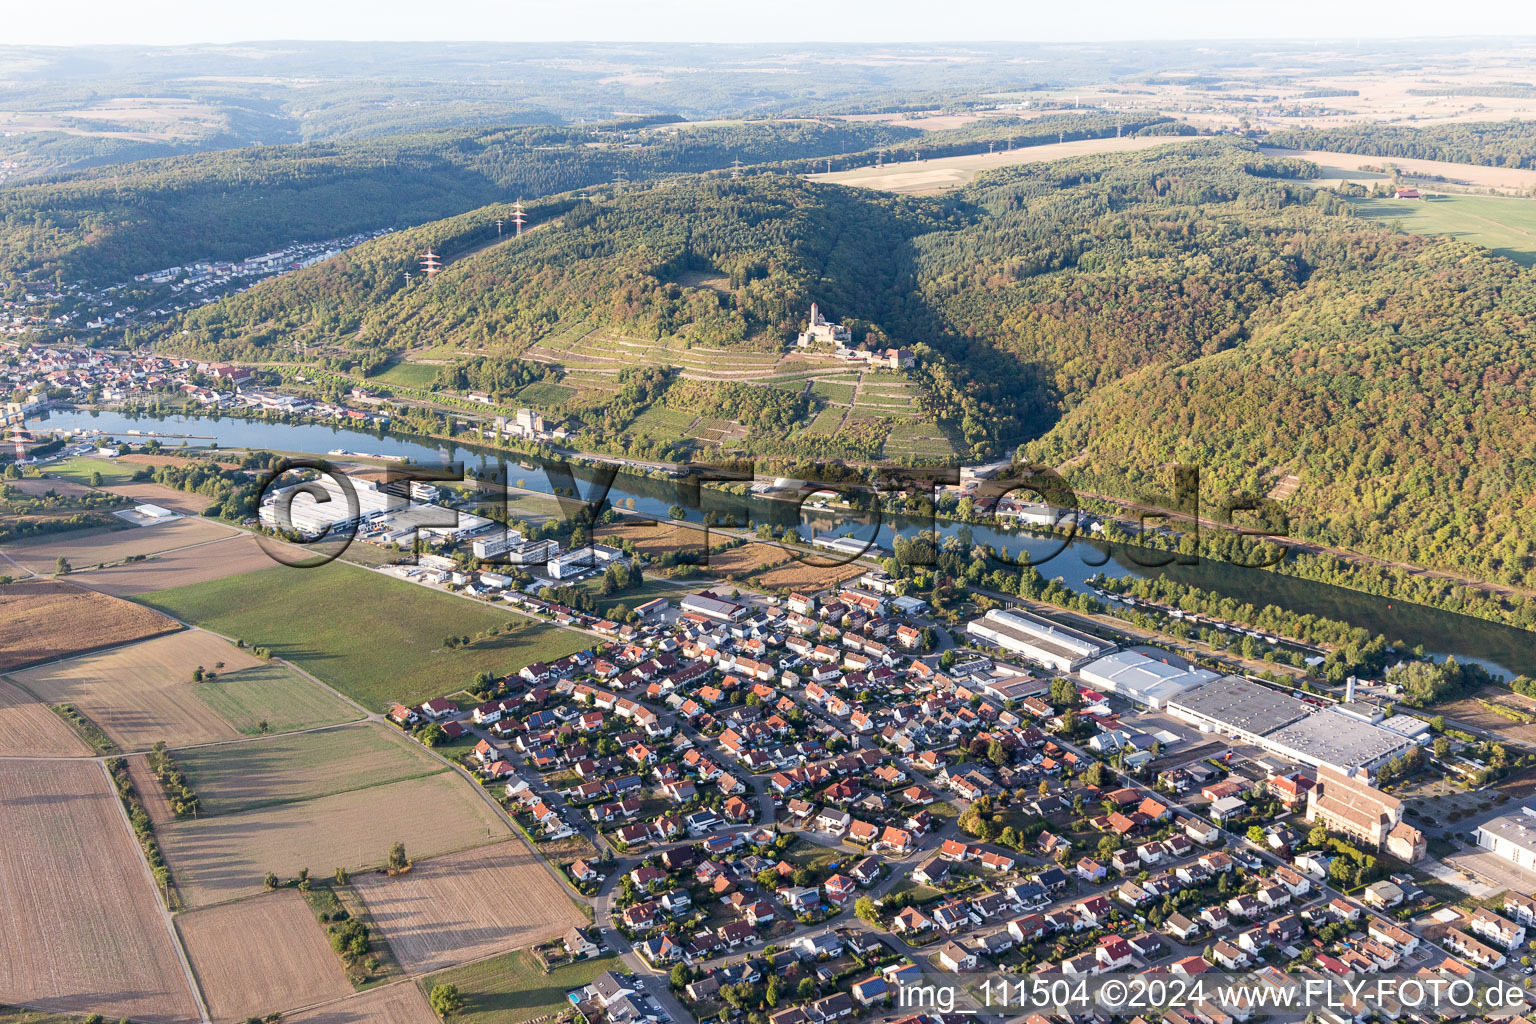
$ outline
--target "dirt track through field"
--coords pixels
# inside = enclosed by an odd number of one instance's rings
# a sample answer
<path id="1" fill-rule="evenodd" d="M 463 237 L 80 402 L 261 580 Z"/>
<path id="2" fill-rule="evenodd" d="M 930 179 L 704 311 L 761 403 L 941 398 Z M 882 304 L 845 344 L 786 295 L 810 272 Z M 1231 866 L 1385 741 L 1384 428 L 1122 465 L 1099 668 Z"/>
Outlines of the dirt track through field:
<path id="1" fill-rule="evenodd" d="M 145 754 L 136 754 L 127 757 L 125 762 L 130 776 L 140 800 L 153 824 L 158 826 L 175 820 L 174 813 L 162 787 L 151 771 Z"/>
<path id="2" fill-rule="evenodd" d="M 345 997 L 353 990 L 321 926 L 300 892 L 290 889 L 179 916 L 175 921 L 215 1024 L 242 1021 L 250 1017 Z"/>
<path id="3" fill-rule="evenodd" d="M 130 836 L 104 770 L 94 761 L 0 761 L 0 919 L 5 925 L 0 947 L 0 993 L 6 1001 L 71 1013 L 92 1012 L 153 1022 L 193 1022 L 199 1017 L 137 846 Z"/>
<path id="4" fill-rule="evenodd" d="M 373 874 L 356 878 L 354 882 L 399 962 L 412 974 L 425 973 L 562 934 L 572 925 L 586 922 L 584 916 L 549 874 L 545 865 L 516 840 L 417 864 L 409 873 L 395 877 Z"/>

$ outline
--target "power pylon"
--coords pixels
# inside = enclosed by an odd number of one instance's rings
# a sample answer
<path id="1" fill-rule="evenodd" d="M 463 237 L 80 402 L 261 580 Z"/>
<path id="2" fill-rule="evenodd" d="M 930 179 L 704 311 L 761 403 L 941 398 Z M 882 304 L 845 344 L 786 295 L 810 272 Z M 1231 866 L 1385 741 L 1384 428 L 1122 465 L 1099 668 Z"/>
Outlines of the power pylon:
<path id="1" fill-rule="evenodd" d="M 520 198 L 514 205 L 514 210 L 512 218 L 515 228 L 515 236 L 520 237 L 524 225 L 527 219 Z"/>

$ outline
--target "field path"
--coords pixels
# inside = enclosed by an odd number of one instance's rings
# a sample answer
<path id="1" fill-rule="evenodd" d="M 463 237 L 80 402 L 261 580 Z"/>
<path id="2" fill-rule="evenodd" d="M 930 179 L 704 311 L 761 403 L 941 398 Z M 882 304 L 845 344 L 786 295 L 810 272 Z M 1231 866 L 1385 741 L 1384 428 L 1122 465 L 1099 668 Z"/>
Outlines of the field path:
<path id="1" fill-rule="evenodd" d="M 174 915 L 157 895 L 156 902 L 162 923 L 177 957 L 187 985 L 203 1024 L 211 1024 L 211 1017 L 182 942 L 174 923 Z M 151 890 L 160 894 L 159 886 L 136 838 L 126 810 L 116 796 L 115 784 L 107 767 L 105 759 L 98 759 L 98 763 L 106 779 L 109 790 L 113 795 L 112 802 L 119 812 L 119 818 L 134 848 L 140 855 L 137 859 Z"/>
<path id="2" fill-rule="evenodd" d="M 158 826 L 175 820 L 175 815 L 161 786 L 151 771 L 145 754 L 132 754 L 126 760 L 128 771 L 141 801 L 153 824 Z"/>

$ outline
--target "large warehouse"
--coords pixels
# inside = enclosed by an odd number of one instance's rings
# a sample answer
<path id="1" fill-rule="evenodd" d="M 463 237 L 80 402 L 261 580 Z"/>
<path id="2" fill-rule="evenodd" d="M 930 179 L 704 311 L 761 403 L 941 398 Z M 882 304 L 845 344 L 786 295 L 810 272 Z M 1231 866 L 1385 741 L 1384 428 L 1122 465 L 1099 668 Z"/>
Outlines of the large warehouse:
<path id="1" fill-rule="evenodd" d="M 1167 701 L 1167 712 L 1206 731 L 1229 736 L 1261 747 L 1283 757 L 1316 767 L 1327 767 L 1346 775 L 1371 768 L 1407 749 L 1414 740 L 1340 708 L 1319 709 L 1310 704 L 1238 676 L 1225 676 L 1193 686 Z"/>
<path id="2" fill-rule="evenodd" d="M 1260 743 L 1264 736 L 1306 716 L 1313 709 L 1308 704 L 1238 676 L 1228 675 L 1199 684 L 1167 702 L 1167 710 L 1176 717 L 1198 726 L 1204 731 L 1217 733 L 1252 743 Z"/>
<path id="3" fill-rule="evenodd" d="M 994 609 L 981 618 L 968 622 L 967 631 L 970 636 L 991 645 L 1058 671 L 1074 671 L 1084 665 L 1113 651 L 1115 646 L 1022 611 Z"/>
<path id="4" fill-rule="evenodd" d="M 1401 753 L 1413 744 L 1413 739 L 1351 715 L 1337 708 L 1330 708 L 1301 719 L 1265 736 L 1264 743 L 1276 753 L 1313 766 L 1329 766 L 1347 775 L 1376 765 Z"/>
<path id="5" fill-rule="evenodd" d="M 1198 684 L 1218 679 L 1218 674 L 1209 670 L 1171 665 L 1136 651 L 1120 651 L 1098 659 L 1082 667 L 1079 673 L 1082 679 L 1094 688 L 1161 711 L 1168 702 Z"/>
<path id="6" fill-rule="evenodd" d="M 1536 815 L 1530 807 L 1522 807 L 1522 813 L 1492 818 L 1477 828 L 1476 837 L 1478 846 L 1489 851 L 1524 870 L 1536 873 Z"/>

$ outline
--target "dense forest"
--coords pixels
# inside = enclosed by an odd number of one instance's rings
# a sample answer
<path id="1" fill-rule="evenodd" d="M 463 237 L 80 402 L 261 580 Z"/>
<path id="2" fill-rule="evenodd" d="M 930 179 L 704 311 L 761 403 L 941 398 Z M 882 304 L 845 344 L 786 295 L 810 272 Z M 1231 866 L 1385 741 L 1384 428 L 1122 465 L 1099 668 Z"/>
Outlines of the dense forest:
<path id="1" fill-rule="evenodd" d="M 1322 129 L 1276 131 L 1267 136 L 1266 145 L 1303 150 L 1322 150 L 1374 156 L 1423 159 L 1525 169 L 1536 168 L 1536 122 L 1511 120 L 1500 122 L 1455 122 L 1419 127 L 1395 125 L 1367 125 Z"/>
<path id="2" fill-rule="evenodd" d="M 914 129 L 862 123 L 803 121 L 749 122 L 717 126 L 663 125 L 637 120 L 576 127 L 528 127 L 488 132 L 407 136 L 361 142 L 250 148 L 168 158 L 84 171 L 0 190 L 0 277 L 19 280 L 85 279 L 98 284 L 193 260 L 239 258 L 296 240 L 317 240 L 363 230 L 419 224 L 496 202 L 547 195 L 611 181 L 622 172 L 632 180 L 728 167 L 734 158 L 753 164 L 804 156 L 863 151 L 899 143 L 919 133 Z"/>
<path id="3" fill-rule="evenodd" d="M 1512 583 L 1536 585 L 1529 508 L 1536 494 L 1536 425 L 1529 416 L 1536 355 L 1523 340 L 1536 313 L 1536 279 L 1513 263 L 1466 243 L 1406 235 L 1354 216 L 1343 198 L 1296 183 L 1312 168 L 1233 139 L 1178 142 L 1150 151 L 1003 168 L 946 197 L 898 197 L 772 175 L 683 179 L 642 189 L 552 199 L 534 208 L 536 228 L 519 240 L 467 252 L 434 280 L 405 285 L 402 274 L 425 241 L 483 238 L 497 207 L 394 235 L 197 312 L 175 326 L 194 350 L 256 359 L 296 337 L 377 359 L 416 342 L 517 353 L 573 324 L 602 325 L 636 336 L 759 350 L 780 346 L 800 325 L 813 298 L 831 316 L 919 354 L 912 376 L 932 417 L 964 439 L 968 458 L 992 457 L 1024 440 L 1023 458 L 1057 467 L 1084 492 L 1155 498 L 1170 489 L 1169 466 L 1181 462 L 1201 468 L 1205 507 L 1217 515 L 1229 494 L 1265 495 L 1285 473 L 1299 477 L 1301 489 L 1287 503 L 1292 533 L 1318 542 Z M 798 395 L 749 400 L 753 387 L 704 387 L 662 376 L 645 380 L 607 424 L 620 437 L 637 411 L 653 404 L 744 422 L 754 451 L 804 453 L 810 444 Z M 707 271 L 729 280 L 723 289 L 687 284 L 689 271 Z M 822 451 L 866 445 L 853 437 L 828 440 Z"/>

